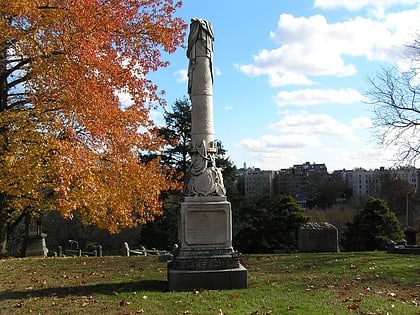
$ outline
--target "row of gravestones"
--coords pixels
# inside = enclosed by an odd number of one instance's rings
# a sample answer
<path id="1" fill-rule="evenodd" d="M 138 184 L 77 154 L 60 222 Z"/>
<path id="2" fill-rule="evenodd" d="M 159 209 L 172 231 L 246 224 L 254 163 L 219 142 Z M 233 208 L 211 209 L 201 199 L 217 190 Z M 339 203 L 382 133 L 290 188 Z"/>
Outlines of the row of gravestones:
<path id="1" fill-rule="evenodd" d="M 298 248 L 300 252 L 339 252 L 338 237 L 338 229 L 332 224 L 325 222 L 312 222 L 304 225 L 299 229 L 298 240 Z M 41 256 L 46 257 L 48 253 L 45 241 L 46 234 L 42 233 L 38 234 L 30 235 L 27 242 L 26 255 L 24 256 Z M 140 255 L 157 255 L 161 256 L 167 252 L 163 253 L 156 250 L 146 250 L 145 248 L 134 250 L 130 250 L 128 243 L 124 243 L 121 249 L 121 256 Z M 61 257 L 65 255 L 80 256 L 85 255 L 102 256 L 102 248 L 100 247 L 91 253 L 84 253 L 80 250 L 72 252 L 63 251 L 63 250 L 59 245 L 56 256 Z"/>
<path id="2" fill-rule="evenodd" d="M 298 242 L 298 248 L 300 252 L 339 252 L 338 237 L 338 229 L 332 224 L 325 222 L 312 222 L 304 225 L 299 229 Z M 34 256 L 41 256 L 46 257 L 48 253 L 45 240 L 47 234 L 41 233 L 37 234 L 29 235 L 27 242 L 26 253 L 25 257 Z M 166 254 L 155 250 L 147 250 L 143 248 L 140 250 L 130 250 L 128 244 L 124 243 L 121 249 L 121 256 L 140 255 L 159 255 Z M 102 257 L 102 248 L 100 247 L 91 253 L 82 253 L 81 250 L 70 252 L 65 252 L 59 245 L 56 256 L 61 257 L 65 255 L 80 256 L 84 254 Z"/>
<path id="3" fill-rule="evenodd" d="M 298 250 L 301 252 L 339 252 L 338 237 L 338 229 L 332 224 L 325 222 L 312 222 L 304 224 L 299 230 L 298 239 Z M 42 233 L 29 235 L 26 247 L 26 256 L 41 256 L 46 257 L 48 253 L 45 240 L 46 234 Z M 121 252 L 121 256 L 140 255 L 145 255 L 149 254 L 161 256 L 166 253 L 160 253 L 156 250 L 147 250 L 143 248 L 140 250 L 130 250 L 127 243 L 124 243 Z M 65 254 L 77 256 L 81 256 L 82 254 L 79 249 L 79 253 L 63 253 L 62 249 L 59 247 L 57 251 L 57 256 L 61 257 L 65 255 Z M 102 256 L 102 247 L 91 253 L 83 253 L 83 254 L 97 256 Z"/>

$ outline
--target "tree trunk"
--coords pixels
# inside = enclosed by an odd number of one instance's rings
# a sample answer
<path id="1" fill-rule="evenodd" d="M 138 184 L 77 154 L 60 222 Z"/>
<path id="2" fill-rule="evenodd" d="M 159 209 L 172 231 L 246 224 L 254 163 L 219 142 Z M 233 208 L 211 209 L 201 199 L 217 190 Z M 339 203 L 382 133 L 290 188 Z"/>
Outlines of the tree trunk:
<path id="1" fill-rule="evenodd" d="M 29 229 L 31 219 L 31 215 L 28 213 L 24 216 L 25 218 L 25 226 L 23 242 L 21 252 L 21 256 L 24 257 L 26 256 L 27 244 L 28 244 L 29 232 L 30 227 Z"/>
<path id="2" fill-rule="evenodd" d="M 0 258 L 2 257 L 6 257 L 8 253 L 7 251 L 8 231 L 7 214 L 4 210 L 0 209 Z"/>

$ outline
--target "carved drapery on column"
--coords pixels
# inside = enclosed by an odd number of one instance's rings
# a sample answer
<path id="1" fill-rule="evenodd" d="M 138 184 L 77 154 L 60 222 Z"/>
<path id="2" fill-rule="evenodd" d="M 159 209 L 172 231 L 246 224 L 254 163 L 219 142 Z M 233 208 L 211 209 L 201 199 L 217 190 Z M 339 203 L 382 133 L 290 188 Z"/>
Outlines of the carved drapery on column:
<path id="1" fill-rule="evenodd" d="M 207 21 L 195 18 L 191 20 L 188 42 L 187 56 L 189 59 L 188 78 L 188 91 L 192 105 L 192 131 L 191 136 L 192 142 L 190 151 L 191 157 L 191 164 L 187 178 L 187 182 L 185 193 L 188 196 L 224 196 L 226 192 L 223 182 L 221 171 L 216 165 L 215 160 L 217 149 L 214 139 L 213 116 L 213 49 L 214 33 L 211 24 Z"/>

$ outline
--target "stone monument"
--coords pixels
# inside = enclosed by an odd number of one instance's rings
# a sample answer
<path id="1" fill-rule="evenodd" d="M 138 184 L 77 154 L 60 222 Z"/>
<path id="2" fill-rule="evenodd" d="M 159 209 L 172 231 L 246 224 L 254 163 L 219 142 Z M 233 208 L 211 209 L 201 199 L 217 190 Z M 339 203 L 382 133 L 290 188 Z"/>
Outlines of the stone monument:
<path id="1" fill-rule="evenodd" d="M 338 237 L 338 229 L 333 225 L 327 222 L 308 222 L 299 228 L 298 235 L 298 248 L 300 252 L 339 252 Z"/>
<path id="2" fill-rule="evenodd" d="M 35 256 L 42 257 L 47 257 L 48 251 L 45 240 L 48 235 L 42 232 L 42 228 L 41 219 L 39 218 L 34 219 L 29 216 L 28 215 L 25 224 L 27 225 L 26 230 L 27 228 L 25 239 L 25 248 L 24 257 L 31 257 Z"/>
<path id="3" fill-rule="evenodd" d="M 188 91 L 192 105 L 192 117 L 191 146 L 190 150 L 191 162 L 186 182 L 184 200 L 181 205 L 179 230 L 178 237 L 180 242 L 173 259 L 168 264 L 168 285 L 170 291 L 187 291 L 203 289 L 231 289 L 247 287 L 247 271 L 239 262 L 239 254 L 232 248 L 232 223 L 231 206 L 226 197 L 222 174 L 215 162 L 217 147 L 214 137 L 213 116 L 213 47 L 214 35 L 211 23 L 202 19 L 192 18 L 189 32 L 187 54 L 189 59 L 188 78 Z"/>

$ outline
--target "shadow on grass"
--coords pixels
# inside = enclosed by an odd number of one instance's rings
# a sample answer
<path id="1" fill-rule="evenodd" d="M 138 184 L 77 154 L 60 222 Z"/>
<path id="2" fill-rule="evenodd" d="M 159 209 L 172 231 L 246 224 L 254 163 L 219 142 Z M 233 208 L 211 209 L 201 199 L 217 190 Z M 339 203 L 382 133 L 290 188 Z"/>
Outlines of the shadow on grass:
<path id="1" fill-rule="evenodd" d="M 0 292 L 0 300 L 15 299 L 22 299 L 32 297 L 51 297 L 53 296 L 62 297 L 70 295 L 83 296 L 99 294 L 108 295 L 114 295 L 125 292 L 144 291 L 153 291 L 168 292 L 167 281 L 151 280 L 143 280 L 145 281 L 130 282 L 108 283 L 89 285 L 85 285 L 64 287 L 38 288 L 21 291 L 8 291 Z"/>

